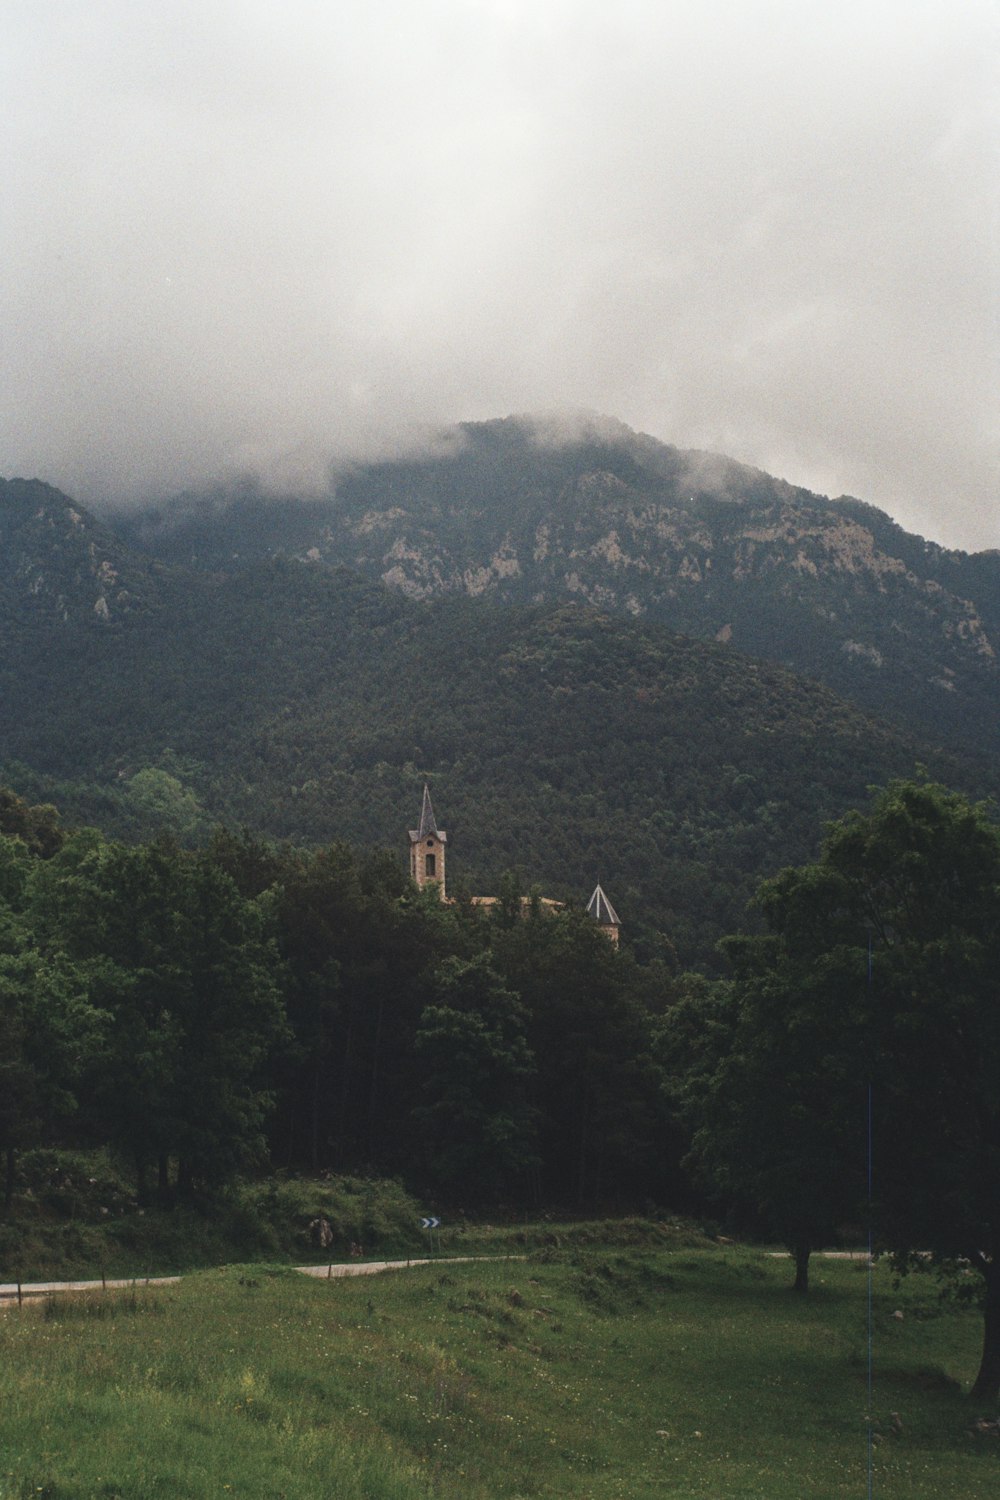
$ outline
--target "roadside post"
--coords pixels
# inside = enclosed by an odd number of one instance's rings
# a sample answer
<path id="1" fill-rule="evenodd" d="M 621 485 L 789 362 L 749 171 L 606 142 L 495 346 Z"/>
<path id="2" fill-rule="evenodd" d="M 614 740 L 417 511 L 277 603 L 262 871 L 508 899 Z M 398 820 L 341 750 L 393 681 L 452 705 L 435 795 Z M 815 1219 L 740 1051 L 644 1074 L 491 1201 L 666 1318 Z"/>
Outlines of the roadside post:
<path id="1" fill-rule="evenodd" d="M 439 1228 L 441 1221 L 436 1217 L 429 1216 L 421 1218 L 421 1226 L 428 1232 L 429 1251 L 432 1256 L 434 1253 L 434 1231 Z M 440 1253 L 440 1246 L 438 1242 L 438 1253 Z"/>

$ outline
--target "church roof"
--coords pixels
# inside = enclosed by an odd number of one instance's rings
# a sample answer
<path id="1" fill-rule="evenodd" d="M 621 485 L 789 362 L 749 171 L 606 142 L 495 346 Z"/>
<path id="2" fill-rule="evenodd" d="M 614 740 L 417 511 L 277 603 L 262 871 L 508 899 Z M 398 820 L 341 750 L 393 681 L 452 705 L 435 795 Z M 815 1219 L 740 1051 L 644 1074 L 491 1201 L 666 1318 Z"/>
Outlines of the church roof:
<path id="1" fill-rule="evenodd" d="M 424 784 L 423 799 L 419 828 L 415 830 L 409 830 L 410 841 L 416 843 L 428 837 L 436 837 L 442 844 L 448 840 L 445 832 L 437 828 L 428 786 Z"/>
<path id="2" fill-rule="evenodd" d="M 600 883 L 598 883 L 589 901 L 586 909 L 588 914 L 601 925 L 613 926 L 617 927 L 621 925 L 617 914 L 603 891 Z"/>

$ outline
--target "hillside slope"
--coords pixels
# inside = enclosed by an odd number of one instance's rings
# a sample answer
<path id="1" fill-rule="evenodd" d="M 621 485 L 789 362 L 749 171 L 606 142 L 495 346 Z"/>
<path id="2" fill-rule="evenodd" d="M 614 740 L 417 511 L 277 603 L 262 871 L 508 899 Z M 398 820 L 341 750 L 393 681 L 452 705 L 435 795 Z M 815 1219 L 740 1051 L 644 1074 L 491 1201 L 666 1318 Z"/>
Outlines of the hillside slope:
<path id="1" fill-rule="evenodd" d="M 39 480 L 0 480 L 0 619 L 10 628 L 29 623 L 34 626 L 55 622 L 82 624 L 116 622 L 151 605 L 156 598 L 155 567 L 146 556 L 133 552 L 116 532 L 58 490 Z"/>
<path id="2" fill-rule="evenodd" d="M 875 508 L 847 497 L 832 501 L 716 455 L 680 451 L 601 418 L 576 433 L 527 417 L 454 428 L 430 458 L 362 466 L 339 477 L 335 495 L 325 501 L 271 501 L 253 490 L 196 498 L 119 520 L 134 541 L 166 559 L 216 567 L 280 552 L 343 564 L 419 600 L 457 593 L 521 604 L 574 599 L 635 618 L 649 618 L 815 676 L 854 701 L 945 742 L 1000 751 L 1000 552 L 967 556 L 908 534 Z"/>
<path id="3" fill-rule="evenodd" d="M 652 953 L 662 932 L 683 962 L 707 959 L 716 937 L 739 921 L 757 878 L 813 854 L 824 821 L 865 800 L 867 786 L 926 762 L 933 772 L 981 794 L 997 784 L 989 767 L 949 756 L 858 711 L 822 687 L 719 645 L 679 637 L 655 621 L 602 613 L 583 603 L 501 608 L 468 596 L 419 603 L 342 570 L 284 559 L 220 574 L 132 563 L 135 607 L 110 618 L 88 606 L 93 578 L 84 568 L 64 609 L 40 614 L 11 601 L 10 579 L 0 595 L 5 640 L 0 765 L 19 792 L 58 800 L 68 815 L 129 835 L 164 828 L 197 838 L 217 819 L 309 844 L 335 840 L 400 849 L 427 777 L 450 842 L 449 878 L 475 892 L 490 891 L 510 867 L 552 895 L 583 902 L 600 877 L 634 936 Z M 79 527 L 53 491 L 46 537 L 59 557 Z"/>

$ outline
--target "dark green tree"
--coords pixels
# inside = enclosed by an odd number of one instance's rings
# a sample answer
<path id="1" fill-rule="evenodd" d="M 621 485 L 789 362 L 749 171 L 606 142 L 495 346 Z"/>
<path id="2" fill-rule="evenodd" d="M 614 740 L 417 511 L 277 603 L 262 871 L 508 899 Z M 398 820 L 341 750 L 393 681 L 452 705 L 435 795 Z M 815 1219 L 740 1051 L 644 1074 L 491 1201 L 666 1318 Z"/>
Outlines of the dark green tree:
<path id="1" fill-rule="evenodd" d="M 872 1091 L 873 1207 L 878 1237 L 900 1265 L 965 1263 L 979 1274 L 985 1314 L 983 1356 L 972 1395 L 995 1402 L 1000 1394 L 1000 1155 L 1000 835 L 986 808 L 942 787 L 922 781 L 895 781 L 878 794 L 868 814 L 852 814 L 830 828 L 817 864 L 784 872 L 761 888 L 758 900 L 774 936 L 738 952 L 736 1021 L 731 1053 L 720 1061 L 715 1094 L 721 1100 L 726 1077 L 734 1081 L 754 1129 L 772 1110 L 762 1091 L 794 1108 L 800 1133 L 835 1211 L 852 1134 L 855 1160 L 864 1158 L 862 1089 Z M 796 1202 L 804 1179 L 792 1162 L 768 1175 L 765 1148 L 751 1158 L 759 1180 L 774 1184 L 764 1198 L 771 1212 Z M 732 1177 L 739 1171 L 739 1143 L 731 1128 L 736 1109 L 711 1141 Z M 776 1169 L 789 1132 L 774 1136 Z M 702 1126 L 712 1137 L 713 1117 L 708 1111 Z"/>
<path id="2" fill-rule="evenodd" d="M 44 945 L 58 945 L 91 973 L 91 997 L 110 1017 L 105 1052 L 89 1083 L 92 1129 L 134 1159 L 141 1192 L 150 1166 L 157 1165 L 161 1194 L 222 1181 L 264 1159 L 264 1123 L 271 1102 L 263 1066 L 283 1035 L 284 1025 L 276 979 L 277 958 L 269 936 L 269 917 L 262 904 L 240 896 L 234 882 L 207 857 L 188 853 L 165 841 L 135 848 L 106 843 L 91 832 L 76 836 L 40 868 L 36 881 L 38 926 Z M 173 1161 L 177 1180 L 169 1180 Z"/>
<path id="3" fill-rule="evenodd" d="M 47 858 L 57 851 L 65 840 L 66 834 L 60 825 L 58 811 L 49 804 L 31 806 L 8 789 L 0 787 L 0 834 L 21 840 L 29 852 Z"/>
<path id="4" fill-rule="evenodd" d="M 509 987 L 519 994 L 528 1011 L 527 1038 L 537 1064 L 531 1099 L 539 1111 L 539 1142 L 542 1168 L 537 1190 L 540 1198 L 582 1204 L 650 1194 L 659 1180 L 660 1135 L 655 1083 L 648 1058 L 650 1018 L 630 989 L 627 963 L 590 918 L 578 910 L 546 911 L 530 904 L 524 917 L 507 925 L 502 914 L 492 933 L 492 962 Z"/>
<path id="5" fill-rule="evenodd" d="M 835 1238 L 841 1225 L 863 1222 L 866 1184 L 864 1143 L 867 1117 L 865 979 L 858 955 L 825 955 L 810 966 L 791 963 L 779 944 L 767 938 L 728 944 L 736 969 L 736 981 L 689 982 L 681 999 L 659 1025 L 656 1052 L 665 1071 L 666 1090 L 690 1136 L 685 1165 L 699 1187 L 745 1224 L 785 1242 L 795 1257 L 795 1291 L 807 1292 L 810 1253 Z"/>
<path id="6" fill-rule="evenodd" d="M 995 1404 L 1000 1394 L 1000 905 L 1000 833 L 987 808 L 932 783 L 896 781 L 879 794 L 870 813 L 845 819 L 827 835 L 822 860 L 828 938 L 842 945 L 853 940 L 855 954 L 871 941 L 870 1038 L 873 1115 L 873 1188 L 878 1234 L 900 1265 L 919 1263 L 928 1251 L 939 1268 L 965 1263 L 979 1273 L 984 1310 L 984 1345 L 972 1396 Z M 803 925 L 796 879 L 788 874 L 763 891 L 761 904 L 790 944 Z"/>
<path id="7" fill-rule="evenodd" d="M 280 1102 L 273 1135 L 276 1157 L 287 1164 L 401 1172 L 411 1168 L 409 1119 L 420 1090 L 414 1040 L 422 1012 L 432 996 L 431 974 L 447 954 L 463 950 L 463 935 L 456 914 L 441 902 L 434 887 L 423 893 L 393 877 L 381 859 L 360 865 L 345 845 L 334 845 L 313 854 L 292 857 L 275 891 L 278 938 L 284 966 L 285 999 L 293 1044 L 279 1066 Z"/>
<path id="8" fill-rule="evenodd" d="M 534 1061 L 525 1036 L 527 1014 L 517 995 L 503 984 L 484 953 L 469 961 L 449 956 L 434 973 L 432 1003 L 424 1009 L 414 1043 L 421 1065 L 421 1102 L 413 1112 L 426 1145 L 428 1170 L 445 1190 L 487 1200 L 522 1185 L 539 1162 L 534 1146 L 535 1112 L 528 1103 L 527 1086 L 534 1072 Z"/>
<path id="9" fill-rule="evenodd" d="M 59 1140 L 77 1110 L 77 1088 L 99 1048 L 105 1018 L 91 1003 L 92 976 L 85 965 L 71 963 L 59 949 L 42 953 L 34 938 L 30 913 L 32 872 L 36 862 L 21 839 L 0 838 L 0 1152 L 4 1159 L 3 1207 L 9 1209 L 13 1193 L 17 1154 L 21 1149 Z"/>

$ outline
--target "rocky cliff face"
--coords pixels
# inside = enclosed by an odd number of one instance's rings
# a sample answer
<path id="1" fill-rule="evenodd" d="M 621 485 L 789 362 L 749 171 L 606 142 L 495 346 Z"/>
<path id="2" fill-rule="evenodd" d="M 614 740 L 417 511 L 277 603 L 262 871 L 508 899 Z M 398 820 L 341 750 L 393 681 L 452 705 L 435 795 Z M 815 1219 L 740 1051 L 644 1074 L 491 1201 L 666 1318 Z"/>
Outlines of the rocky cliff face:
<path id="1" fill-rule="evenodd" d="M 995 747 L 1000 724 L 995 707 L 1000 639 L 1000 553 L 969 558 L 908 535 L 877 510 L 848 498 L 833 502 L 724 459 L 667 448 L 623 429 L 564 445 L 547 443 L 522 423 L 499 423 L 466 428 L 462 451 L 422 464 L 378 466 L 346 477 L 310 557 L 346 563 L 420 600 L 453 591 L 519 602 L 577 598 L 604 609 L 658 619 L 692 635 L 717 639 L 818 676 L 871 707 L 894 710 L 914 723 L 931 721 L 948 738 L 985 735 Z"/>
<path id="2" fill-rule="evenodd" d="M 715 516 L 708 504 L 682 506 L 667 495 L 656 501 L 639 495 L 612 473 L 583 473 L 545 500 L 532 527 L 504 525 L 503 506 L 476 512 L 477 531 L 470 535 L 469 514 L 428 505 L 416 486 L 407 496 L 407 504 L 355 514 L 347 507 L 325 530 L 310 556 L 349 563 L 418 600 L 454 591 L 541 602 L 562 594 L 631 614 L 681 615 L 733 631 L 727 616 L 746 592 L 807 604 L 821 620 L 843 623 L 842 648 L 856 651 L 849 627 L 863 600 L 870 600 L 877 616 L 901 627 L 901 615 L 913 611 L 955 647 L 958 656 L 995 662 L 997 650 L 976 604 L 912 569 L 901 558 L 883 550 L 870 529 L 832 503 L 810 496 L 722 507 Z"/>
<path id="3" fill-rule="evenodd" d="M 148 608 L 155 594 L 153 571 L 147 561 L 136 557 L 94 516 L 42 481 L 0 480 L 0 607 L 9 618 L 23 620 L 43 618 L 53 622 L 90 621 L 103 627 Z"/>

